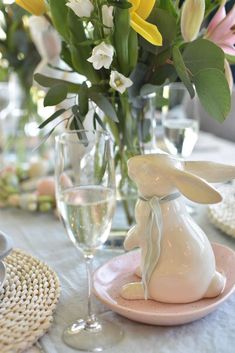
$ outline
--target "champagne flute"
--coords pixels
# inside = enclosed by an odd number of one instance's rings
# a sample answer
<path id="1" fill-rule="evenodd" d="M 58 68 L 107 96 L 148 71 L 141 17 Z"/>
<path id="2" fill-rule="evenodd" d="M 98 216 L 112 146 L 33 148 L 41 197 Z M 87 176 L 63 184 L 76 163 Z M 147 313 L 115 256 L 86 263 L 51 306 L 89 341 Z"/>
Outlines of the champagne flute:
<path id="1" fill-rule="evenodd" d="M 88 309 L 86 318 L 78 320 L 64 330 L 63 339 L 66 344 L 76 349 L 87 351 L 100 351 L 117 343 L 122 338 L 123 333 L 119 326 L 103 318 L 96 316 L 92 310 L 91 300 L 92 280 L 92 263 L 96 250 L 104 244 L 108 237 L 111 227 L 112 218 L 114 213 L 116 197 L 115 192 L 115 181 L 114 160 L 112 154 L 112 142 L 109 134 L 103 131 L 99 131 L 78 130 L 64 133 L 56 137 L 56 164 L 55 168 L 56 184 L 56 195 L 58 207 L 62 221 L 73 244 L 83 253 L 86 265 L 88 281 Z"/>
<path id="2" fill-rule="evenodd" d="M 185 158 L 190 156 L 197 141 L 199 133 L 199 121 L 198 102 L 196 97 L 194 100 L 191 99 L 187 90 L 182 83 L 176 83 L 165 87 L 163 92 L 164 98 L 168 99 L 168 105 L 163 107 L 162 122 L 163 124 L 164 140 L 170 154 Z"/>

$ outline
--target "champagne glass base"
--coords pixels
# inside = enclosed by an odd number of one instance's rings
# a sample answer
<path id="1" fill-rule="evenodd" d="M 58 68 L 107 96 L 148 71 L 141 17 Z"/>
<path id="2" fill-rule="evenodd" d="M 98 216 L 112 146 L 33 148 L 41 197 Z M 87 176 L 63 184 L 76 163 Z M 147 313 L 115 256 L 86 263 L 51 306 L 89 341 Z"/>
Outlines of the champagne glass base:
<path id="1" fill-rule="evenodd" d="M 77 350 L 95 352 L 100 352 L 106 349 L 115 345 L 122 340 L 123 336 L 123 331 L 119 326 L 108 320 L 99 316 L 95 322 L 91 324 L 85 320 L 78 320 L 74 323 L 66 328 L 63 334 L 63 340 L 65 344 Z"/>

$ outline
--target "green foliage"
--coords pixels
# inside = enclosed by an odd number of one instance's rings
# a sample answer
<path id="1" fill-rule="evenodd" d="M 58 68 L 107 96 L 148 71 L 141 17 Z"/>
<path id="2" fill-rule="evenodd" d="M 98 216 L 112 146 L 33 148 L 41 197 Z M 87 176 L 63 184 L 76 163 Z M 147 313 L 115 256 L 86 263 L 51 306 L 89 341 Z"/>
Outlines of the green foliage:
<path id="1" fill-rule="evenodd" d="M 54 113 L 42 123 L 40 124 L 38 128 L 41 129 L 43 128 L 51 122 L 53 121 L 67 111 L 65 110 L 67 109 L 61 109 L 59 110 L 58 110 Z"/>
<path id="2" fill-rule="evenodd" d="M 176 45 L 173 49 L 173 59 L 177 74 L 182 81 L 186 87 L 192 99 L 195 95 L 195 94 L 193 86 L 190 78 L 188 69 L 185 64 L 183 58 L 179 49 Z"/>
<path id="3" fill-rule="evenodd" d="M 93 118 L 94 129 L 96 129 L 96 122 L 98 122 L 98 123 L 103 130 L 106 130 L 106 127 L 104 123 L 96 112 L 95 111 Z"/>
<path id="4" fill-rule="evenodd" d="M 77 84 L 67 81 L 50 77 L 38 73 L 34 75 L 34 77 L 35 81 L 43 87 L 51 88 L 52 87 L 59 85 L 66 85 L 68 93 L 78 93 L 81 87 L 81 85 Z"/>
<path id="5" fill-rule="evenodd" d="M 131 28 L 130 27 L 130 31 L 128 41 L 128 49 L 129 63 L 130 71 L 133 71 L 136 66 L 138 59 L 138 37 L 136 32 Z"/>
<path id="6" fill-rule="evenodd" d="M 1 23 L 0 52 L 1 56 L 0 65 L 0 80 L 9 80 L 9 75 L 13 72 L 17 74 L 24 98 L 21 104 L 24 109 L 26 109 L 29 115 L 36 112 L 36 107 L 29 92 L 32 85 L 33 77 L 33 73 L 40 61 L 40 57 L 30 36 L 28 28 L 25 26 L 22 18 L 28 14 L 26 12 L 15 4 L 7 6 L 0 2 Z"/>
<path id="7" fill-rule="evenodd" d="M 224 75 L 220 70 L 212 68 L 204 69 L 198 72 L 193 78 L 197 93 L 204 108 L 213 118 L 222 123 L 225 119 L 229 112 L 231 108 L 231 101 L 230 92 L 229 88 L 228 83 Z"/>
<path id="8" fill-rule="evenodd" d="M 161 86 L 161 85 L 173 82 L 175 82 L 177 78 L 177 73 L 175 67 L 171 64 L 167 64 L 169 63 L 166 64 L 161 66 L 157 68 L 156 72 L 150 77 L 149 82 L 150 84 L 155 85 Z"/>
<path id="9" fill-rule="evenodd" d="M 54 86 L 50 88 L 46 95 L 44 99 L 44 106 L 56 106 L 67 98 L 68 90 L 67 85 L 65 84 L 57 84 L 59 85 L 54 85 Z"/>
<path id="10" fill-rule="evenodd" d="M 173 0 L 158 0 L 156 4 L 157 7 L 161 9 L 165 10 L 172 15 L 177 18 L 178 16 L 178 9 L 175 5 Z"/>
<path id="11" fill-rule="evenodd" d="M 224 52 L 220 48 L 210 41 L 205 39 L 197 39 L 187 45 L 183 53 L 183 57 L 185 64 L 192 74 L 196 74 L 199 71 L 208 68 L 216 68 L 220 70 L 220 71 L 224 71 Z"/>
<path id="12" fill-rule="evenodd" d="M 115 10 L 114 33 L 114 44 L 116 52 L 118 67 L 119 70 L 122 74 L 127 75 L 130 73 L 129 60 L 129 46 L 130 24 L 130 17 L 129 10 L 127 9 L 116 8 Z M 130 54 L 131 56 L 131 51 Z"/>
<path id="13" fill-rule="evenodd" d="M 144 49 L 154 54 L 154 55 L 158 55 L 162 52 L 169 48 L 173 43 L 176 37 L 177 33 L 177 19 L 170 13 L 164 9 L 159 8 L 155 8 L 152 12 L 148 20 L 150 22 L 153 24 L 156 24 L 163 38 L 163 45 L 160 47 L 154 46 L 146 41 L 140 38 L 140 42 Z M 156 59 L 157 61 L 157 56 Z"/>
<path id="14" fill-rule="evenodd" d="M 74 71 L 75 71 L 74 65 L 73 64 L 70 50 L 69 46 L 66 42 L 62 42 L 62 48 L 60 56 L 63 61 Z"/>
<path id="15" fill-rule="evenodd" d="M 80 90 L 79 97 L 79 111 L 82 116 L 85 117 L 88 112 L 89 108 L 89 93 L 88 88 L 86 84 L 87 83 L 83 83 Z"/>
<path id="16" fill-rule="evenodd" d="M 180 80 L 186 87 L 192 99 L 196 92 L 206 110 L 218 121 L 223 121 L 230 108 L 230 94 L 224 72 L 224 52 L 212 42 L 202 38 L 196 40 L 190 43 L 185 43 L 181 34 L 180 23 L 181 7 L 182 1 L 174 0 L 157 0 L 147 22 L 156 25 L 163 38 L 163 46 L 154 46 L 134 31 L 132 27 L 130 7 L 132 6 L 128 0 L 112 0 L 92 1 L 94 8 L 89 18 L 79 17 L 70 9 L 66 5 L 67 0 L 48 0 L 54 25 L 63 39 L 61 57 L 73 71 L 85 76 L 85 82 L 81 85 L 40 75 L 35 75 L 35 79 L 41 86 L 49 88 L 45 101 L 45 105 L 55 105 L 61 103 L 69 93 L 73 93 L 77 96 L 76 103 L 70 107 L 71 117 L 68 118 L 68 125 L 75 129 L 83 129 L 83 123 L 89 109 L 89 100 L 100 109 L 94 110 L 93 121 L 95 127 L 100 126 L 105 129 L 104 122 L 108 122 L 112 132 L 120 146 L 125 145 L 131 148 L 134 134 L 138 135 L 138 128 L 132 114 L 130 101 L 138 103 L 139 95 L 143 96 L 155 91 L 157 99 L 157 107 L 163 107 L 167 102 L 162 96 L 162 86 L 169 83 Z M 86 60 L 91 56 L 94 47 L 103 42 L 114 46 L 114 55 L 112 63 L 109 69 L 95 70 L 92 64 Z M 119 72 L 133 81 L 133 85 L 122 95 L 109 85 L 111 70 Z M 109 29 L 104 23 L 101 8 L 103 4 L 115 7 L 113 13 L 114 27 Z M 206 0 L 206 17 L 218 6 L 220 0 Z M 43 126 L 58 118 L 65 111 L 59 110 L 49 117 Z M 143 126 L 144 135 L 148 136 L 149 127 L 147 121 Z M 235 62 L 235 58 L 226 56 L 230 62 Z M 22 43 L 19 35 L 17 42 Z"/>
<path id="17" fill-rule="evenodd" d="M 184 46 L 183 54 L 181 53 L 178 47 L 174 47 L 173 52 L 173 59 L 175 68 L 178 75 L 187 88 L 192 98 L 194 95 L 194 91 L 193 84 L 195 84 L 196 91 L 202 104 L 208 113 L 215 119 L 222 122 L 228 114 L 230 109 L 231 103 L 230 93 L 227 81 L 224 74 L 224 59 L 225 57 L 223 51 L 213 43 L 204 39 L 198 39 Z"/>
<path id="18" fill-rule="evenodd" d="M 77 72 L 85 76 L 93 83 L 99 82 L 100 79 L 97 71 L 95 71 L 91 63 L 90 64 L 87 60 L 91 54 L 92 50 L 91 45 L 81 46 L 80 43 L 86 42 L 86 38 L 85 31 L 83 24 L 79 19 L 74 13 L 73 11 L 69 9 L 67 17 L 68 24 L 69 38 L 70 48 L 72 63 L 73 67 L 75 68 Z"/>
<path id="19" fill-rule="evenodd" d="M 230 64 L 235 64 L 235 56 L 233 56 L 226 54 L 226 58 Z"/>
<path id="20" fill-rule="evenodd" d="M 114 122 L 118 122 L 119 121 L 115 110 L 113 106 L 108 99 L 108 98 L 101 94 L 90 91 L 89 94 L 90 99 L 104 112 L 107 117 L 111 118 Z"/>
<path id="21" fill-rule="evenodd" d="M 205 0 L 206 9 L 205 10 L 205 16 L 206 18 L 220 5 L 221 1 L 222 0 Z"/>
<path id="22" fill-rule="evenodd" d="M 132 7 L 131 3 L 127 2 L 129 1 L 123 0 L 115 0 L 117 1 L 108 0 L 108 4 L 112 6 L 117 7 L 121 9 L 128 9 Z"/>
<path id="23" fill-rule="evenodd" d="M 69 40 L 69 33 L 67 24 L 66 20 L 68 11 L 68 7 L 66 6 L 67 0 L 49 0 L 50 9 L 52 17 L 53 23 L 58 32 L 60 33 L 65 40 Z"/>

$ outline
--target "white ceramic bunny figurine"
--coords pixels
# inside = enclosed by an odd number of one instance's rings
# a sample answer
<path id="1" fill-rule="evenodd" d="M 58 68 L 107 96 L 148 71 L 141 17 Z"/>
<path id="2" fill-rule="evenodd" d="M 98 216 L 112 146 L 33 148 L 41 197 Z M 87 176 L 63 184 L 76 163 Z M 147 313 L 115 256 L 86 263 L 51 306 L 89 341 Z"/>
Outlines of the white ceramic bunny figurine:
<path id="1" fill-rule="evenodd" d="M 136 247 L 141 247 L 141 264 L 136 273 L 143 278 L 141 282 L 129 283 L 122 287 L 121 296 L 128 300 L 141 299 L 149 299 L 169 303 L 187 303 L 199 300 L 205 297 L 214 297 L 220 294 L 223 290 L 226 280 L 223 275 L 216 271 L 215 258 L 211 245 L 204 233 L 187 212 L 184 204 L 180 197 L 180 193 L 196 203 L 211 204 L 221 202 L 222 196 L 207 182 L 220 182 L 235 178 L 235 167 L 209 162 L 186 162 L 180 161 L 166 154 L 151 154 L 131 158 L 128 162 L 128 172 L 130 177 L 137 185 L 140 197 L 136 204 L 135 215 L 137 224 L 129 231 L 124 243 L 125 250 L 130 250 Z"/>

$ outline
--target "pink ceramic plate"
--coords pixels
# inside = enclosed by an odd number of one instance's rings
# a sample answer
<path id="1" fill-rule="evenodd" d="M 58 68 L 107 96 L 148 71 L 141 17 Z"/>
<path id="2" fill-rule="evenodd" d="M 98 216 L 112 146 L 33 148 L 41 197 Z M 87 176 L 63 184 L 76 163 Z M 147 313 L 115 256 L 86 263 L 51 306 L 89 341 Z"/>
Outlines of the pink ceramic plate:
<path id="1" fill-rule="evenodd" d="M 230 249 L 224 246 L 217 244 L 212 244 L 216 259 L 217 269 L 221 272 L 225 274 L 227 280 L 225 289 L 221 295 L 212 299 L 203 299 L 199 301 L 188 304 L 167 304 L 149 300 L 147 301 L 141 300 L 129 301 L 120 297 L 120 289 L 124 284 L 138 280 L 134 273 L 140 258 L 140 251 L 130 252 L 114 258 L 99 268 L 94 275 L 94 290 L 97 297 L 112 310 L 132 320 L 148 324 L 157 325 L 164 325 L 168 326 L 188 323 L 201 318 L 213 311 L 231 295 L 235 288 L 235 253 Z"/>

